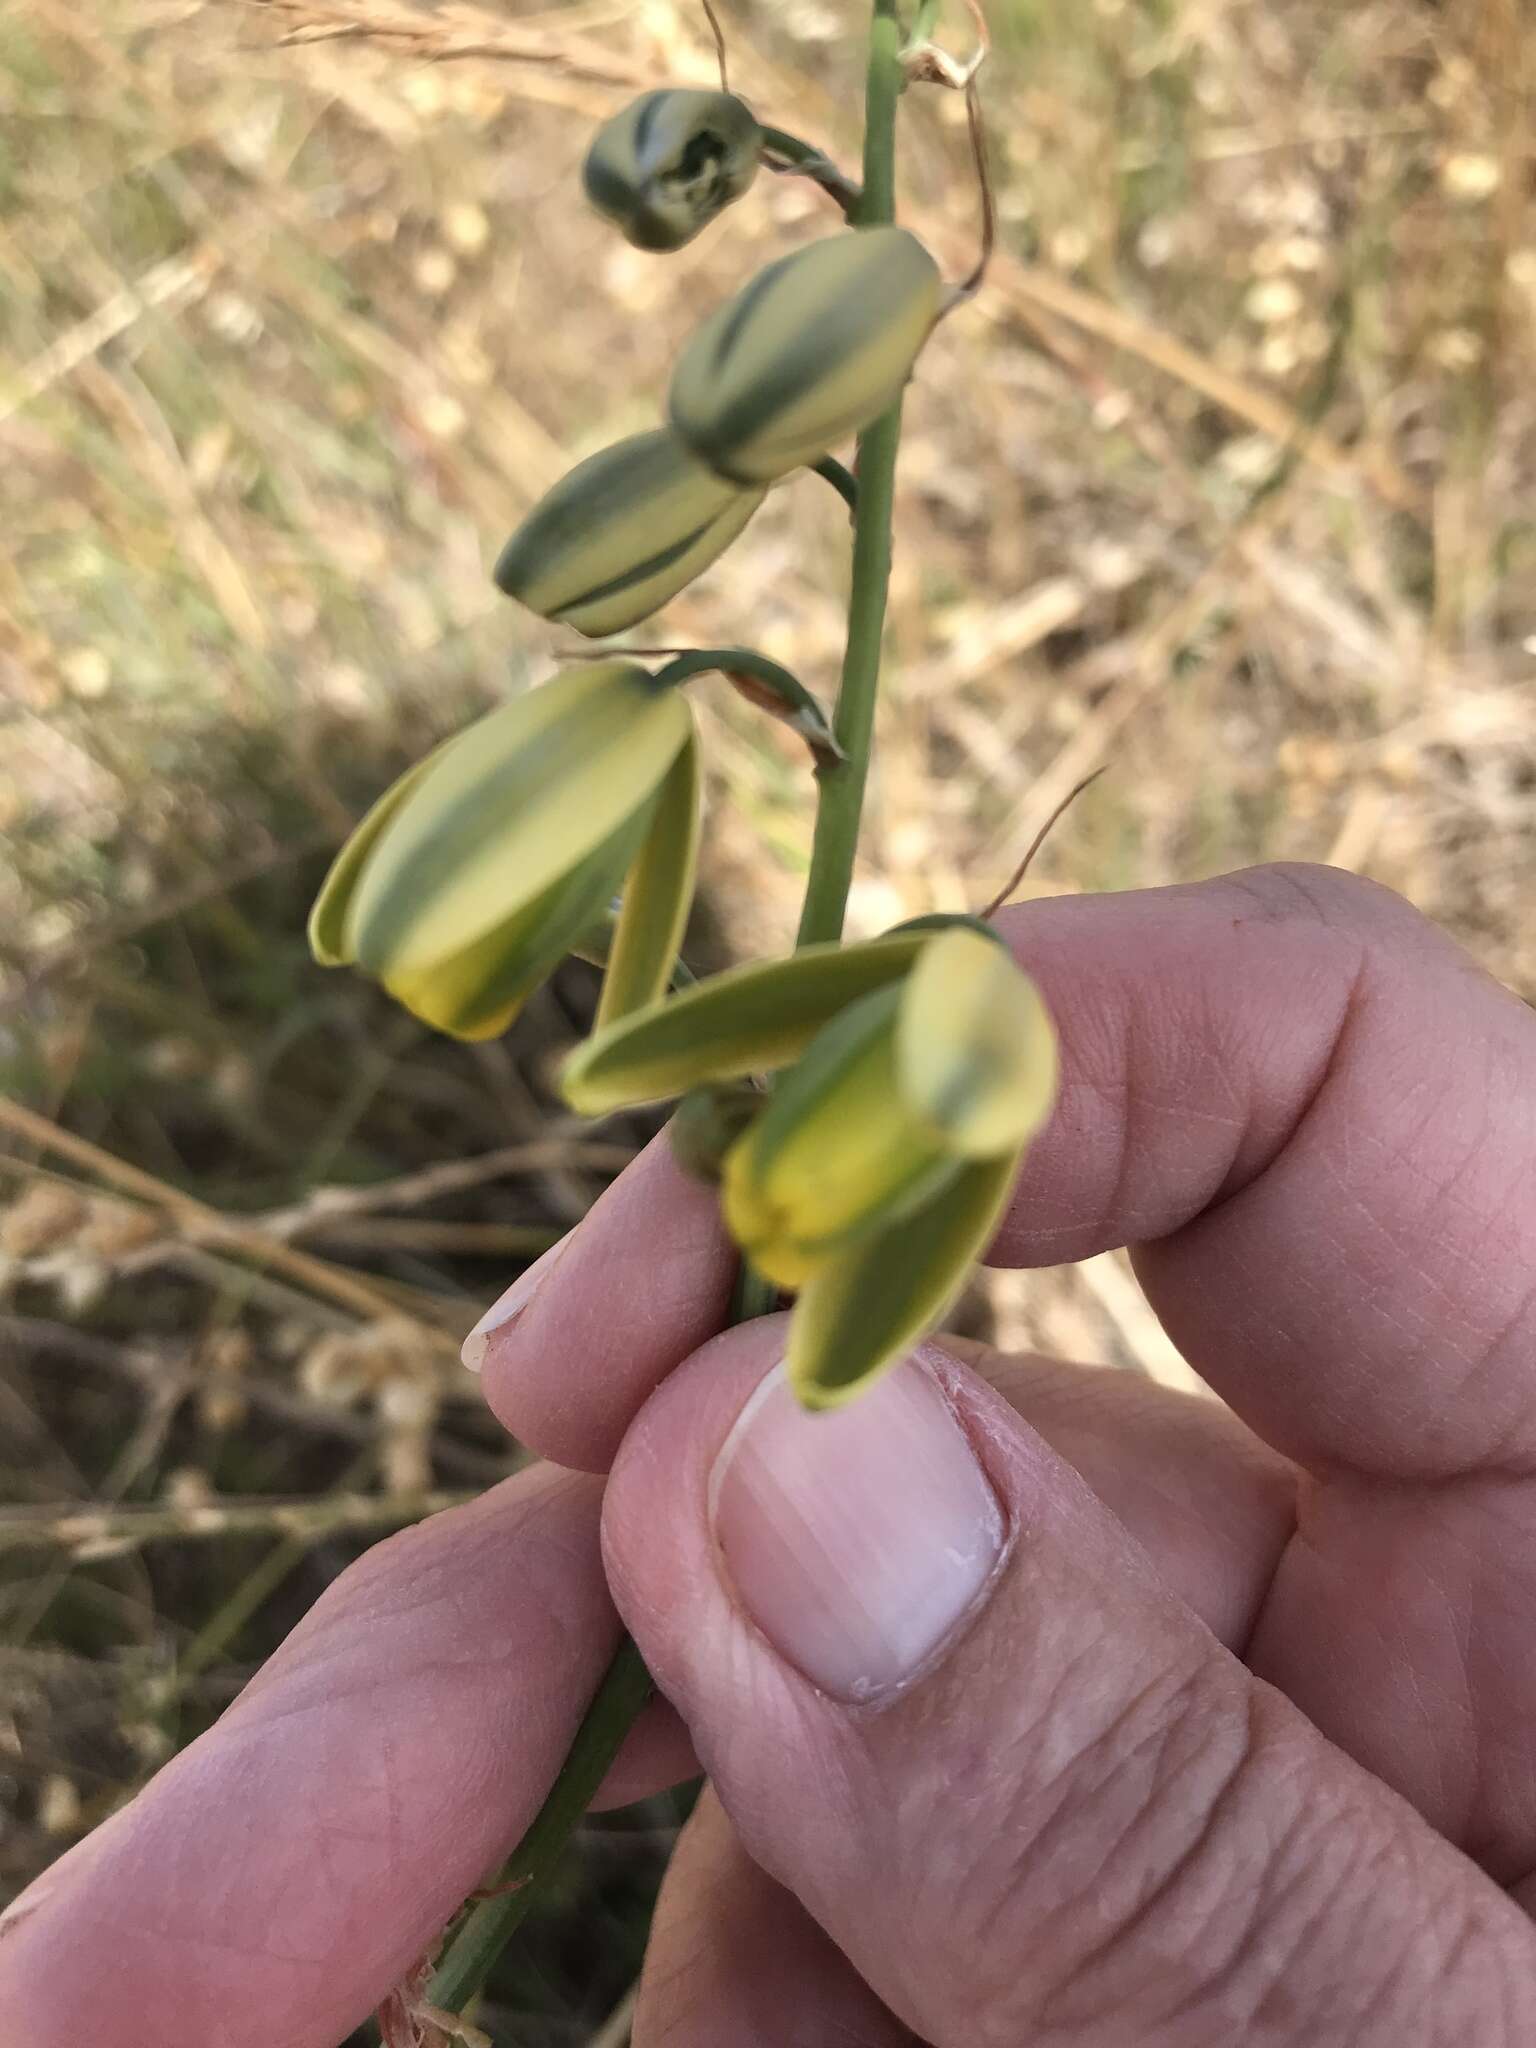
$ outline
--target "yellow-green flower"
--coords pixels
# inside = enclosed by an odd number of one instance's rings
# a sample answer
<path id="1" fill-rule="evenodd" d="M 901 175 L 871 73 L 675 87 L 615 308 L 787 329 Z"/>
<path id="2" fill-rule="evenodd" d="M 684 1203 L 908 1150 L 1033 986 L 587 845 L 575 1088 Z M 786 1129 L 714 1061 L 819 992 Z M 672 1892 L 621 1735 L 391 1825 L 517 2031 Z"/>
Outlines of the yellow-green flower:
<path id="1" fill-rule="evenodd" d="M 505 544 L 493 573 L 497 586 L 542 617 L 592 636 L 621 631 L 649 616 L 708 567 L 740 533 L 766 494 L 725 482 L 696 459 L 669 430 L 662 429 L 625 439 L 582 461 L 544 496 Z"/>
<path id="2" fill-rule="evenodd" d="M 902 227 L 880 226 L 829 236 L 769 265 L 699 327 L 676 366 L 669 393 L 669 418 L 680 438 L 712 471 L 739 484 L 765 484 L 821 457 L 876 418 L 899 394 L 939 312 L 943 284 L 937 266 L 919 241 Z"/>
<path id="3" fill-rule="evenodd" d="M 693 716 L 682 695 L 634 664 L 612 661 L 578 667 L 492 713 L 441 746 L 382 797 L 342 848 L 315 903 L 308 928 L 312 952 L 322 965 L 355 964 L 374 976 L 410 1011 L 438 1029 L 464 1039 L 486 1039 L 505 1030 L 526 998 L 592 926 L 620 888 L 624 898 L 610 952 L 600 1023 L 657 1000 L 670 978 L 691 896 L 697 836 L 698 767 Z"/>
<path id="4" fill-rule="evenodd" d="M 790 959 L 735 969 L 595 1035 L 568 1061 L 562 1085 L 572 1106 L 591 1113 L 753 1073 L 779 1073 L 772 1093 L 725 1156 L 722 1189 L 725 1221 L 753 1264 L 779 1285 L 799 1292 L 786 1354 L 790 1379 L 808 1406 L 837 1406 L 904 1353 L 939 1318 L 995 1229 L 1023 1151 L 1051 1110 L 1057 1081 L 1056 1037 L 1039 993 L 994 937 L 958 922 L 942 929 L 907 930 L 861 946 L 808 948 Z"/>
<path id="5" fill-rule="evenodd" d="M 722 91 L 664 89 L 647 93 L 605 123 L 592 143 L 582 171 L 585 190 L 594 208 L 617 224 L 628 240 L 642 249 L 667 252 L 681 247 L 750 187 L 759 166 L 763 137 L 759 124 L 741 99 Z"/>

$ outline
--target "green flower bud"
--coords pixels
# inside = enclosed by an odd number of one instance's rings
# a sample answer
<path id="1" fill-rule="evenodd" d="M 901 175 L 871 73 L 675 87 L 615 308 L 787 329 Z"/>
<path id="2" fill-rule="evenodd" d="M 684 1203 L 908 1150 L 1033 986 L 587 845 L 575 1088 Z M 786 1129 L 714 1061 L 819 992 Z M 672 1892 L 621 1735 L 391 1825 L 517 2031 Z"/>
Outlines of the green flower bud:
<path id="1" fill-rule="evenodd" d="M 883 1109 L 871 1109 L 866 1095 L 856 1104 L 848 1079 L 823 1091 L 806 1118 L 824 1148 L 820 1182 L 795 1188 L 783 1145 L 780 1160 L 755 1168 L 747 1149 L 766 1132 L 766 1116 L 727 1165 L 727 1190 L 733 1173 L 756 1174 L 790 1221 L 774 1257 L 799 1250 L 807 1265 L 789 1334 L 786 1371 L 801 1400 L 810 1407 L 840 1406 L 903 1354 L 939 1320 L 998 1226 L 1025 1147 L 1043 1125 L 1055 1101 L 1058 1067 L 1055 1033 L 1037 990 L 991 933 L 955 923 L 929 939 L 895 996 L 894 1016 L 879 1028 L 888 1061 Z M 863 1212 L 846 1215 L 841 1240 L 816 1256 L 805 1226 L 839 1220 L 826 1191 L 839 1183 L 863 1197 Z M 855 1138 L 842 1125 L 882 1120 L 892 1135 Z M 810 1069 L 819 1049 L 814 1045 L 800 1064 Z M 811 1160 L 802 1140 L 800 1175 Z"/>
<path id="2" fill-rule="evenodd" d="M 683 246 L 751 185 L 758 169 L 763 139 L 759 125 L 743 101 L 727 92 L 669 89 L 648 92 L 605 123 L 594 139 L 584 164 L 583 181 L 589 201 L 639 248 L 669 252 Z"/>
<path id="3" fill-rule="evenodd" d="M 731 1233 L 757 1268 L 783 1288 L 801 1288 L 825 1258 L 905 1213 L 952 1177 L 959 1162 L 901 1099 L 897 1075 L 895 1026 L 903 991 L 895 986 L 866 997 L 828 1024 L 780 1083 L 770 1103 L 725 1162 L 724 1216 Z"/>
<path id="4" fill-rule="evenodd" d="M 652 938 L 645 971 L 627 970 L 641 1000 L 666 987 L 691 887 L 697 786 L 692 715 L 684 699 L 636 665 L 612 661 L 578 667 L 483 718 L 436 750 L 377 803 L 339 854 L 310 915 L 310 946 L 321 965 L 358 964 L 422 1020 L 457 1037 L 480 1040 L 504 1031 L 528 995 L 592 925 L 630 872 L 653 877 L 632 914 L 627 891 L 616 954 L 628 915 Z"/>
<path id="5" fill-rule="evenodd" d="M 859 999 L 826 1024 L 778 1084 L 770 1104 L 729 1156 L 724 1177 L 724 1212 L 729 1229 L 758 1268 L 782 1287 L 802 1287 L 829 1257 L 904 1218 L 955 1178 L 967 1161 L 1015 1155 L 1048 1113 L 1056 1088 L 1055 1039 L 1038 993 L 993 936 L 954 926 L 926 940 L 904 979 Z"/>
<path id="6" fill-rule="evenodd" d="M 939 312 L 943 280 L 922 244 L 904 228 L 881 226 L 826 237 L 770 265 L 702 324 L 677 364 L 670 389 L 669 416 L 677 435 L 715 472 L 740 484 L 764 484 L 816 459 L 875 419 L 899 394 Z"/>
<path id="7" fill-rule="evenodd" d="M 779 1286 L 799 1292 L 786 1351 L 791 1382 L 809 1407 L 841 1404 L 912 1346 L 941 1315 L 994 1230 L 1025 1147 L 1049 1115 L 1058 1082 L 1055 1034 L 1037 991 L 990 930 L 956 919 L 849 947 L 824 946 L 723 974 L 600 1033 L 566 1066 L 566 1098 L 583 1109 L 607 1108 L 695 1085 L 677 1120 L 682 1154 L 712 1168 L 726 1136 L 714 1092 L 731 1076 L 780 1070 L 770 1097 L 734 1095 L 732 1120 L 747 1117 L 720 1170 L 724 1220 L 754 1266 Z"/>
<path id="8" fill-rule="evenodd" d="M 620 631 L 648 617 L 711 564 L 738 535 L 762 501 L 764 490 L 732 487 L 699 463 L 669 430 L 663 429 L 622 440 L 577 465 L 539 502 L 504 546 L 493 573 L 497 586 L 542 617 L 592 636 Z"/>
<path id="9" fill-rule="evenodd" d="M 681 1155 L 712 1173 L 730 1131 L 721 1114 L 721 1086 L 749 1075 L 779 1074 L 771 1095 L 731 1093 L 730 1118 L 748 1118 L 724 1156 L 721 1178 L 725 1220 L 753 1263 L 780 1286 L 799 1291 L 786 1351 L 791 1382 L 808 1407 L 838 1406 L 903 1354 L 937 1322 L 995 1230 L 1025 1148 L 1054 1104 L 1058 1072 L 1055 1033 L 1039 993 L 990 929 L 970 919 L 943 917 L 857 944 L 811 946 L 786 959 L 756 962 L 711 978 L 597 1032 L 566 1063 L 561 1086 L 572 1107 L 593 1114 L 693 1090 L 677 1118 Z"/>

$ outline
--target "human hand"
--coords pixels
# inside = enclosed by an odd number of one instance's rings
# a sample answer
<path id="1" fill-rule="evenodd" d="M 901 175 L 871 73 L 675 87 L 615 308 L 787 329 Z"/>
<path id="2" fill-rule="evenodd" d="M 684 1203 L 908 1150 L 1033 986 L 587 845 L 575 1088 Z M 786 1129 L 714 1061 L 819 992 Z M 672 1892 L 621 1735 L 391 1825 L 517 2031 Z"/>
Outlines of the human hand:
<path id="1" fill-rule="evenodd" d="M 775 1357 L 771 1320 L 695 1348 L 719 1321 L 730 1266 L 704 1194 L 655 1149 L 603 1199 L 488 1345 L 490 1400 L 536 1449 L 599 1471 L 618 1453 L 603 1520 L 607 1567 L 625 1619 L 689 1727 L 714 1784 L 669 1873 L 635 2032 L 638 2048 L 907 2042 L 1199 2048 L 1205 2042 L 1512 2045 L 1536 2030 L 1536 1758 L 1527 1737 L 1536 1698 L 1536 1368 L 1532 1368 L 1536 1021 L 1395 899 L 1319 870 L 1271 870 L 1184 890 L 1034 904 L 1002 921 L 1058 1016 L 1066 1057 L 1061 1107 L 1030 1159 L 1000 1252 L 1017 1263 L 1056 1263 L 1132 1241 L 1145 1289 L 1184 1351 L 1244 1420 L 1120 1375 L 932 1350 L 839 1416 L 805 1417 L 762 1383 Z M 0 2037 L 103 2048 L 328 2048 L 402 1972 L 535 1809 L 614 1639 L 597 1557 L 598 1482 L 541 1470 L 368 1554 L 214 1730 L 0 1922 Z M 680 1724 L 658 1708 L 620 1763 L 620 1797 L 685 1769 Z"/>
<path id="2" fill-rule="evenodd" d="M 1061 1105 L 1029 1160 L 999 1253 L 1014 1264 L 1060 1263 L 1129 1242 L 1147 1295 L 1184 1353 L 1236 1413 L 1120 1375 L 932 1348 L 841 1413 L 807 1416 L 769 1379 L 780 1335 L 771 1320 L 727 1333 L 684 1364 L 660 1294 L 673 1236 L 657 1166 L 644 1162 L 552 1259 L 520 1316 L 490 1338 L 486 1392 L 514 1432 L 573 1465 L 613 1466 L 603 1518 L 606 1565 L 625 1622 L 692 1734 L 714 1787 L 669 1871 L 635 2028 L 639 2048 L 930 2042 L 941 2048 L 1198 2048 L 1231 2043 L 1408 2048 L 1455 2039 L 1501 2048 L 1536 2039 L 1536 1396 L 1536 1019 L 1394 897 L 1325 870 L 1269 869 L 1190 889 L 1032 904 L 999 920 L 1056 1014 L 1065 1056 Z"/>

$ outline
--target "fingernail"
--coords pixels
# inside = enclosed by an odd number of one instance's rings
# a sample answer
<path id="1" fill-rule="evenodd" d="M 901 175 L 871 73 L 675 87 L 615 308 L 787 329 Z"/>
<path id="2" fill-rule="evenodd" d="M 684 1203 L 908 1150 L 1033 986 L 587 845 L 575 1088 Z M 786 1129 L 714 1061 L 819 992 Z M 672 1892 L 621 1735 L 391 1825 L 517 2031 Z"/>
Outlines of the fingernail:
<path id="1" fill-rule="evenodd" d="M 524 1313 L 535 1294 L 548 1277 L 558 1254 L 564 1249 L 567 1239 L 562 1239 L 533 1262 L 475 1324 L 461 1346 L 461 1362 L 471 1372 L 480 1373 L 486 1357 L 490 1334 L 509 1325 Z"/>
<path id="2" fill-rule="evenodd" d="M 710 1482 L 710 1510 L 717 1543 L 741 1605 L 781 1654 L 824 1691 L 846 1701 L 868 1700 L 897 1689 L 925 1670 L 983 1596 L 1003 1550 L 1007 1527 L 998 1501 L 939 1385 L 921 1365 L 908 1360 L 844 1409 L 812 1414 L 800 1407 L 779 1370 L 770 1375 L 748 1403 L 719 1454 Z"/>

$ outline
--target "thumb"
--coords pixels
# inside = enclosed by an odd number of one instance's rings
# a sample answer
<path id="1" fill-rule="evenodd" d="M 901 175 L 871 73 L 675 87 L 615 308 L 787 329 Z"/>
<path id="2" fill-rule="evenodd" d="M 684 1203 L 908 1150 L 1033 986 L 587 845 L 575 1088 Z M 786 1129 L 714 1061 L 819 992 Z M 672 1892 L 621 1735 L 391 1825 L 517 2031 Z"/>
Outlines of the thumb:
<path id="1" fill-rule="evenodd" d="M 1402 2048 L 1454 2038 L 1511 2043 L 1536 2012 L 1536 1935 L 1516 1906 L 1397 1797 L 1328 1744 L 1281 1696 L 1254 1679 L 1158 1581 L 1145 1557 L 1086 1486 L 977 1376 L 928 1349 L 842 1412 L 804 1414 L 773 1370 L 783 1326 L 769 1319 L 718 1338 L 653 1395 L 624 1442 L 604 1506 L 604 1555 L 619 1605 L 658 1681 L 691 1725 L 699 1753 L 752 1858 L 800 1898 L 888 2006 L 934 2048 L 1189 2048 L 1243 2042 Z"/>

